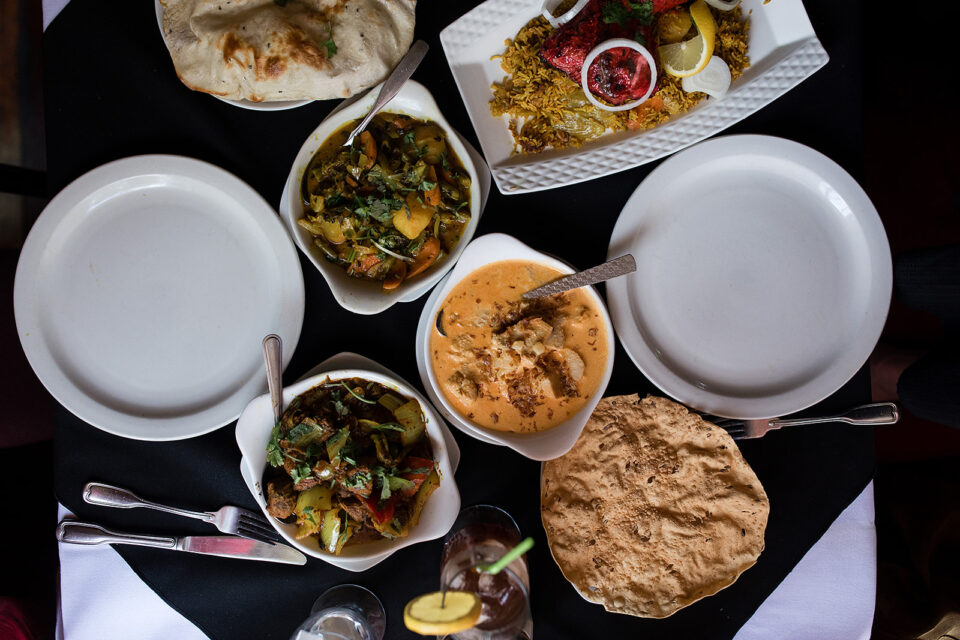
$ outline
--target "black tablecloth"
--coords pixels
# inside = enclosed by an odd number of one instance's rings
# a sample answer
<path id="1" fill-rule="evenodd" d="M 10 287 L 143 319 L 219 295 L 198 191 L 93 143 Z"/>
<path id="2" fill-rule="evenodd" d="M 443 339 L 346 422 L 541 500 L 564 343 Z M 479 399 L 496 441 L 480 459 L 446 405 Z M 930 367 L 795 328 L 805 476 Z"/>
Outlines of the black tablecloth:
<path id="1" fill-rule="evenodd" d="M 188 90 L 177 81 L 149 1 L 73 0 L 43 36 L 49 183 L 51 195 L 86 171 L 113 159 L 148 153 L 182 154 L 215 163 L 247 181 L 271 203 L 278 203 L 288 168 L 302 142 L 335 103 L 322 102 L 285 112 L 250 112 Z M 464 505 L 487 502 L 505 507 L 538 543 L 531 553 L 533 613 L 537 638 L 641 637 L 645 638 L 732 637 L 873 475 L 872 432 L 833 425 L 789 430 L 741 446 L 767 490 L 772 504 L 765 549 L 758 563 L 729 588 L 664 620 L 646 620 L 611 614 L 581 599 L 552 562 L 538 515 L 538 465 L 505 448 L 484 444 L 455 432 L 463 454 L 457 477 Z M 388 609 L 389 639 L 414 637 L 402 627 L 402 607 L 409 597 L 438 587 L 440 540 L 408 547 L 362 575 L 345 572 L 312 558 L 306 567 L 287 567 L 126 547 L 116 549 L 152 589 L 214 639 L 287 638 L 325 587 L 356 581 L 377 591 Z M 212 533 L 207 526 L 144 510 L 129 512 L 90 507 L 82 502 L 79 491 L 87 480 L 101 480 L 127 486 L 147 497 L 205 510 L 229 503 L 254 507 L 238 473 L 239 456 L 231 426 L 197 439 L 170 443 L 145 443 L 108 436 L 61 410 L 55 436 L 56 488 L 60 501 L 80 517 L 135 532 Z M 859 16 L 857 3 L 811 0 L 807 7 L 816 30 L 832 59 L 828 66 L 775 103 L 731 129 L 730 133 L 763 133 L 792 138 L 816 148 L 858 176 L 861 158 Z M 505 197 L 494 190 L 477 233 L 504 231 L 583 267 L 602 262 L 616 217 L 627 198 L 655 164 L 586 183 L 545 192 Z M 336 351 L 351 350 L 375 359 L 419 386 L 414 357 L 414 330 L 424 299 L 369 317 L 350 314 L 337 305 L 316 269 L 302 258 L 307 306 L 302 337 L 285 377 L 288 383 Z M 439 44 L 439 31 L 476 3 L 420 0 L 416 35 L 432 47 L 415 77 L 432 91 L 449 121 L 476 145 L 476 139 Z M 655 392 L 618 345 L 610 394 Z M 864 371 L 818 409 L 837 408 L 865 401 L 870 393 Z"/>

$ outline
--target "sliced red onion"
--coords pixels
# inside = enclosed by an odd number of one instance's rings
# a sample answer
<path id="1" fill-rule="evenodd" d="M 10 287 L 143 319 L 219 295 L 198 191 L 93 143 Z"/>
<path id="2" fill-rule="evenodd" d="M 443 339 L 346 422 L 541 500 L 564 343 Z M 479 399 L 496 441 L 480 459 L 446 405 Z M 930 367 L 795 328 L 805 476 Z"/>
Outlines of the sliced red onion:
<path id="1" fill-rule="evenodd" d="M 552 27 L 557 28 L 570 21 L 588 4 L 589 0 L 578 0 L 572 8 L 559 16 L 555 17 L 547 6 L 548 4 L 552 4 L 554 9 L 560 2 L 551 2 L 551 0 L 544 0 L 541 9 L 541 15 L 549 22 Z"/>
<path id="2" fill-rule="evenodd" d="M 586 56 L 581 71 L 581 86 L 588 100 L 596 107 L 610 111 L 622 111 L 631 109 L 645 102 L 653 93 L 656 87 L 657 71 L 655 60 L 648 49 L 634 40 L 623 38 L 613 38 L 600 43 Z M 616 106 L 606 104 L 597 99 L 589 89 L 588 78 L 588 72 L 591 65 L 600 54 L 614 48 L 630 48 L 641 54 L 647 61 L 651 74 L 650 83 L 647 91 L 642 98 L 631 102 Z"/>
<path id="3" fill-rule="evenodd" d="M 708 5 L 719 10 L 724 11 L 729 11 L 734 9 L 739 5 L 741 0 L 705 0 Z"/>
<path id="4" fill-rule="evenodd" d="M 371 244 L 375 246 L 380 250 L 387 254 L 403 261 L 409 262 L 413 262 L 415 260 L 410 257 L 401 255 L 390 250 L 375 241 L 371 240 Z"/>

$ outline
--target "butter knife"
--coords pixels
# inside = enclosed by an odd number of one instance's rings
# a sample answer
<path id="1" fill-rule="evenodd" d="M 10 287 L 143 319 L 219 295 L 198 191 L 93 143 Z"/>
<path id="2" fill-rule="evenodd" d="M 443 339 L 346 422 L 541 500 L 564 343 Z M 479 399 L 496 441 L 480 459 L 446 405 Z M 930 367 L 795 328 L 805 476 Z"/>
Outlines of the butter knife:
<path id="1" fill-rule="evenodd" d="M 94 524 L 70 520 L 64 520 L 59 523 L 57 530 L 57 539 L 65 543 L 85 545 L 116 544 L 126 544 L 225 557 L 299 565 L 306 564 L 306 557 L 296 549 L 282 544 L 269 544 L 238 536 L 194 536 L 176 537 L 152 536 L 115 532 Z"/>
<path id="2" fill-rule="evenodd" d="M 597 266 L 558 279 L 523 294 L 522 299 L 535 299 L 594 284 L 636 271 L 636 263 L 634 258 L 630 253 Z"/>

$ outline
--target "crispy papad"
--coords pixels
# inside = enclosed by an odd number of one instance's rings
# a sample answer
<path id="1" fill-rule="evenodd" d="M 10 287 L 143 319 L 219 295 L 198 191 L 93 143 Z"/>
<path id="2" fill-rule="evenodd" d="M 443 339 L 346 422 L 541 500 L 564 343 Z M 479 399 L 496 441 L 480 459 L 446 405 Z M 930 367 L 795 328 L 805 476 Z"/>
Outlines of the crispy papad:
<path id="1" fill-rule="evenodd" d="M 743 571 L 754 565 L 764 547 L 764 535 L 770 506 L 762 485 L 727 432 L 674 402 L 657 396 L 641 399 L 635 395 L 604 398 L 598 405 L 573 449 L 562 457 L 544 463 L 541 485 L 541 513 L 551 552 L 564 575 L 586 599 L 603 605 L 609 611 L 643 617 L 663 618 L 732 584 Z"/>

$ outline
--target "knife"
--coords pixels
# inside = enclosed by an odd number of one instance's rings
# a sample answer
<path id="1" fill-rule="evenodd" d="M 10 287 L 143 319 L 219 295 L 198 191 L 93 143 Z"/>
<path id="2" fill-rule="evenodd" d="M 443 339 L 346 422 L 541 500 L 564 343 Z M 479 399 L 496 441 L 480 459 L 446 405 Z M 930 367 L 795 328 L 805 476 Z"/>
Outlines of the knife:
<path id="1" fill-rule="evenodd" d="M 306 564 L 306 557 L 296 549 L 282 544 L 269 544 L 238 536 L 196 536 L 174 537 L 150 536 L 115 532 L 94 524 L 70 520 L 64 520 L 59 523 L 57 530 L 57 540 L 66 543 L 85 545 L 116 544 L 127 544 L 225 557 L 299 565 Z"/>
<path id="2" fill-rule="evenodd" d="M 629 253 L 602 264 L 558 279 L 523 294 L 522 299 L 534 299 L 601 282 L 636 271 L 636 263 L 634 257 Z"/>

